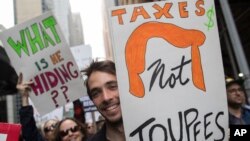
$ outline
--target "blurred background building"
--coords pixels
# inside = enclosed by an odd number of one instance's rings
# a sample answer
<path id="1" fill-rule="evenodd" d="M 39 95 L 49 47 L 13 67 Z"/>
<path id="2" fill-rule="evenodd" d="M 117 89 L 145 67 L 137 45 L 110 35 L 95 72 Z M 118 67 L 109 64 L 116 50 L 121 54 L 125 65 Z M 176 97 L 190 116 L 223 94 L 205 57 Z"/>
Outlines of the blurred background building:
<path id="1" fill-rule="evenodd" d="M 239 78 L 239 74 L 243 73 L 243 79 L 247 79 L 245 85 L 248 91 L 249 96 L 250 84 L 249 80 L 250 46 L 250 21 L 248 20 L 250 17 L 250 0 L 244 0 L 237 1 L 233 0 L 215 0 L 215 5 L 222 53 L 225 76 L 231 76 L 229 77 Z M 67 41 L 70 47 L 85 45 L 83 30 L 91 27 L 83 27 L 80 13 L 71 13 L 71 4 L 69 0 L 13 0 L 14 6 L 15 24 L 18 24 L 35 17 L 38 16 L 47 11 L 52 11 L 55 15 Z M 5 49 L 0 48 L 0 56 L 1 74 L 7 74 L 5 75 L 1 75 L 0 86 L 0 104 L 1 108 L 0 115 L 0 121 L 18 122 L 19 118 L 17 113 L 20 106 L 20 101 L 15 88 L 17 77 L 4 50 Z M 109 7 L 123 5 L 156 1 L 161 1 L 159 0 L 106 0 L 102 2 L 102 23 L 102 27 L 103 41 L 103 46 L 97 47 L 101 49 L 104 46 L 105 56 L 107 58 L 113 58 L 113 54 L 111 40 L 109 34 L 108 18 L 107 13 Z M 69 108 L 64 108 L 64 116 L 72 116 L 74 113 L 72 106 Z M 4 27 L 0 25 L 0 31 L 4 30 Z M 93 50 L 93 52 L 98 52 L 99 50 Z M 96 42 L 100 42 L 97 39 Z"/>

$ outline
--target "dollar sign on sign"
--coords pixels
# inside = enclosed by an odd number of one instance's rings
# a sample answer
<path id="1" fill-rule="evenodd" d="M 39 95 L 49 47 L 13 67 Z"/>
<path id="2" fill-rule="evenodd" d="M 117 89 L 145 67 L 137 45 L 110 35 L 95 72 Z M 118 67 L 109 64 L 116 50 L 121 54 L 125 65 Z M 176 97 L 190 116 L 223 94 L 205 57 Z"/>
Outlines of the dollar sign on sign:
<path id="1" fill-rule="evenodd" d="M 213 18 L 214 14 L 215 16 L 213 5 L 207 12 L 208 22 L 204 24 L 207 26 L 208 30 L 209 30 L 214 26 L 214 22 L 212 18 Z"/>

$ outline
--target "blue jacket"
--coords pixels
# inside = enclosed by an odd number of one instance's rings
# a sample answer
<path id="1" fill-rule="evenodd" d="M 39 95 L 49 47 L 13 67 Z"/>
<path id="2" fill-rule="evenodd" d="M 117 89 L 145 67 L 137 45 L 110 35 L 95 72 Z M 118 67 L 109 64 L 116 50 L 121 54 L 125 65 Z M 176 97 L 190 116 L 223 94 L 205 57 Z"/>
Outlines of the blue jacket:
<path id="1" fill-rule="evenodd" d="M 232 125 L 250 125 L 250 109 L 248 109 L 244 107 L 242 107 L 242 114 L 241 118 L 238 118 L 233 115 L 229 113 L 229 124 Z"/>

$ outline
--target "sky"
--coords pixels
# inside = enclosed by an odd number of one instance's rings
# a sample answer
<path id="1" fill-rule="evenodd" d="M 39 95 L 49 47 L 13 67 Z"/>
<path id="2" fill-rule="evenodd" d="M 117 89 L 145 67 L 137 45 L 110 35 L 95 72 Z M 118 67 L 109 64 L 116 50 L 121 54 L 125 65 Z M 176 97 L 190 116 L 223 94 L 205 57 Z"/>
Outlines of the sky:
<path id="1" fill-rule="evenodd" d="M 103 34 L 102 25 L 102 10 L 101 5 L 102 1 L 100 0 L 69 0 L 71 7 L 72 12 L 76 13 L 76 12 L 81 14 L 82 22 L 83 26 L 84 40 L 86 45 L 90 45 L 92 48 L 92 58 L 101 57 L 101 58 L 105 57 L 104 48 Z M 0 0 L 0 10 L 1 8 L 0 17 L 0 24 L 1 24 L 7 29 L 14 26 L 14 15 L 13 4 L 13 0 Z"/>
<path id="2" fill-rule="evenodd" d="M 102 17 L 102 0 L 69 0 L 71 5 L 71 8 L 72 12 L 80 12 L 82 20 L 83 27 L 84 33 L 84 38 L 85 44 L 89 44 L 92 48 L 93 56 L 94 58 L 98 57 L 102 57 L 101 58 L 105 57 L 104 48 L 103 34 L 102 23 L 103 18 Z"/>

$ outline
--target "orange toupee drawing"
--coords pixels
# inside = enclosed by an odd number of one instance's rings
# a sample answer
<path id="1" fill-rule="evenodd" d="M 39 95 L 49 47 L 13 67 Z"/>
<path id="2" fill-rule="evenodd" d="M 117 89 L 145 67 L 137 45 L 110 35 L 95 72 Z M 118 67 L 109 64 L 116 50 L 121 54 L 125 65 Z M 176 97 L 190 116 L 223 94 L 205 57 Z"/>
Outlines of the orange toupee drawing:
<path id="1" fill-rule="evenodd" d="M 192 74 L 192 79 L 194 86 L 201 90 L 206 91 L 201 61 L 201 58 L 199 48 L 205 41 L 206 38 L 204 33 L 198 30 L 190 29 L 185 29 L 170 23 L 154 22 L 146 22 L 136 28 L 132 33 L 128 39 L 125 48 L 125 57 L 129 78 L 129 90 L 131 94 L 137 97 L 142 98 L 144 97 L 145 93 L 144 85 L 139 75 L 144 72 L 145 68 L 145 60 L 147 41 L 153 38 L 162 38 L 171 44 L 175 47 L 180 48 L 186 48 L 191 46 Z"/>

